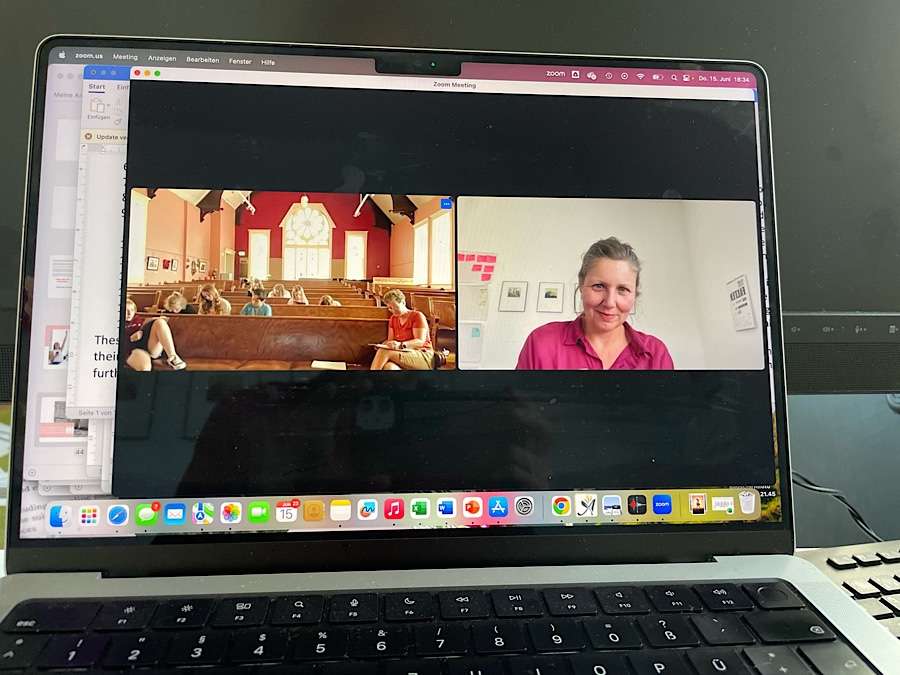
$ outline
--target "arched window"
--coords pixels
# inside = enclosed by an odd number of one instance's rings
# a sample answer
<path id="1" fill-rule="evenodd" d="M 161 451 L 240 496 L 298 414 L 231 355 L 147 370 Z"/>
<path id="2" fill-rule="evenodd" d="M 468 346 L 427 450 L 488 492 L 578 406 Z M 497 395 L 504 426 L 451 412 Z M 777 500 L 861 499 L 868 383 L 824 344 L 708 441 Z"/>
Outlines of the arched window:
<path id="1" fill-rule="evenodd" d="M 283 230 L 283 252 L 282 277 L 287 280 L 310 278 L 331 278 L 331 259 L 333 222 L 323 204 L 310 204 L 307 196 L 303 195 L 300 202 L 291 206 L 280 225 Z"/>

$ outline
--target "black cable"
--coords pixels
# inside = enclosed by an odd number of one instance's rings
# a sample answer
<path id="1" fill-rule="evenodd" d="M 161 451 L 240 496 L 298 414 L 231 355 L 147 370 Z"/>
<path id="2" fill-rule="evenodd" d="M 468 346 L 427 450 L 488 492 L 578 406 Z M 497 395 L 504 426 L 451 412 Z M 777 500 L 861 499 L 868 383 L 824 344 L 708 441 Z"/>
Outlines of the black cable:
<path id="1" fill-rule="evenodd" d="M 853 520 L 859 528 L 873 540 L 879 542 L 884 541 L 868 524 L 864 518 L 856 508 L 851 504 L 842 491 L 832 488 L 825 487 L 818 484 L 796 471 L 792 471 L 792 481 L 794 485 L 813 492 L 830 495 L 843 504 L 848 510 Z"/>

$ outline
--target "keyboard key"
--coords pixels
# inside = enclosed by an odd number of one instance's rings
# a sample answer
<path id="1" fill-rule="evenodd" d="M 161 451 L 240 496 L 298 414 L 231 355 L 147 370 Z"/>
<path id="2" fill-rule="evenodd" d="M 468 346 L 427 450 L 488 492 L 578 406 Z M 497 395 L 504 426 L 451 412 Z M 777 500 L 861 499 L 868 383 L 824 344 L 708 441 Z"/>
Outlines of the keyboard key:
<path id="1" fill-rule="evenodd" d="M 559 619 L 551 621 L 534 622 L 529 624 L 528 628 L 535 650 L 539 652 L 579 651 L 585 648 L 585 639 L 583 631 L 578 623 L 570 619 Z"/>
<path id="2" fill-rule="evenodd" d="M 0 637 L 0 670 L 23 668 L 29 667 L 48 641 L 50 637 L 38 635 L 8 635 Z"/>
<path id="3" fill-rule="evenodd" d="M 411 660 L 389 661 L 385 663 L 385 675 L 441 675 L 440 661 L 433 659 L 422 659 L 418 660 Z"/>
<path id="4" fill-rule="evenodd" d="M 210 599 L 193 599 L 187 598 L 173 600 L 161 603 L 152 621 L 153 627 L 163 629 L 185 629 L 202 628 L 205 624 L 214 602 Z"/>
<path id="5" fill-rule="evenodd" d="M 376 628 L 358 629 L 351 632 L 350 636 L 348 653 L 350 657 L 363 659 L 374 658 L 393 658 L 405 655 L 408 647 L 408 635 L 405 628 L 393 628 L 380 627 Z"/>
<path id="6" fill-rule="evenodd" d="M 468 619 L 487 618 L 491 615 L 487 597 L 483 592 L 462 590 L 456 591 L 442 592 L 438 594 L 441 616 L 445 619 Z"/>
<path id="7" fill-rule="evenodd" d="M 880 619 L 890 618 L 894 616 L 894 612 L 878 599 L 871 598 L 858 601 L 858 604 L 870 614 L 873 618 Z"/>
<path id="8" fill-rule="evenodd" d="M 873 553 L 858 553 L 853 555 L 853 559 L 861 566 L 877 566 L 882 564 L 882 560 L 876 553 L 872 552 Z"/>
<path id="9" fill-rule="evenodd" d="M 760 675 L 812 675 L 812 672 L 789 647 L 777 646 L 768 646 L 766 647 L 752 647 L 744 649 L 744 654 Z"/>
<path id="10" fill-rule="evenodd" d="M 242 629 L 231 633 L 231 645 L 229 649 L 229 660 L 233 663 L 277 663 L 284 659 L 287 648 L 288 635 L 286 630 L 274 628 Z"/>
<path id="11" fill-rule="evenodd" d="M 724 614 L 702 615 L 691 617 L 693 624 L 704 640 L 709 644 L 715 646 L 723 646 L 753 644 L 755 640 L 750 632 L 737 616 Z"/>
<path id="12" fill-rule="evenodd" d="M 900 616 L 900 598 L 892 597 L 886 597 L 880 598 L 879 602 L 883 604 L 887 609 L 891 610 L 894 615 Z"/>
<path id="13" fill-rule="evenodd" d="M 149 633 L 140 634 L 125 634 L 115 635 L 110 638 L 110 644 L 102 663 L 107 667 L 116 668 L 130 668 L 149 667 L 154 665 L 161 659 L 165 645 L 165 635 Z"/>
<path id="14" fill-rule="evenodd" d="M 874 671 L 869 668 L 860 657 L 856 655 L 850 647 L 842 643 L 825 643 L 821 644 L 802 645 L 799 649 L 803 656 L 812 663 L 819 673 L 824 673 L 838 675 L 842 673 L 851 673 L 855 675 L 875 675 Z"/>
<path id="15" fill-rule="evenodd" d="M 282 597 L 275 602 L 270 621 L 274 625 L 311 625 L 320 622 L 325 599 L 321 596 L 299 595 Z"/>
<path id="16" fill-rule="evenodd" d="M 107 645 L 108 636 L 93 634 L 95 635 L 77 635 L 73 636 L 65 635 L 59 635 L 52 637 L 38 660 L 39 668 L 88 668 L 94 665 L 99 659 Z"/>
<path id="17" fill-rule="evenodd" d="M 650 616 L 638 618 L 638 622 L 650 645 L 657 648 L 676 647 L 689 647 L 699 645 L 699 639 L 684 617 L 676 616 Z"/>
<path id="18" fill-rule="evenodd" d="M 650 586 L 645 589 L 654 607 L 661 612 L 682 612 L 695 611 L 700 609 L 699 601 L 693 591 L 689 588 L 685 586 L 671 585 L 673 586 Z"/>
<path id="19" fill-rule="evenodd" d="M 631 675 L 631 671 L 626 664 L 624 656 L 620 655 L 604 653 L 594 653 L 584 655 L 570 656 L 569 660 L 573 675 Z"/>
<path id="20" fill-rule="evenodd" d="M 827 564 L 833 568 L 839 570 L 843 570 L 852 569 L 857 567 L 857 563 L 851 556 L 845 555 L 838 555 L 827 558 Z"/>
<path id="21" fill-rule="evenodd" d="M 629 660 L 637 675 L 691 675 L 686 662 L 681 652 L 665 650 L 661 651 L 629 655 Z"/>
<path id="22" fill-rule="evenodd" d="M 458 624 L 440 625 L 416 626 L 414 637 L 416 654 L 420 656 L 449 656 L 464 655 L 470 652 L 469 633 L 467 628 Z"/>
<path id="23" fill-rule="evenodd" d="M 764 642 L 774 643 L 800 642 L 834 640 L 836 635 L 810 610 L 787 610 L 776 612 L 758 612 L 745 615 L 745 619 Z"/>
<path id="24" fill-rule="evenodd" d="M 526 617 L 540 617 L 544 613 L 540 598 L 536 592 L 531 590 L 514 590 L 500 590 L 491 592 L 491 597 L 497 616 L 503 618 Z"/>
<path id="25" fill-rule="evenodd" d="M 262 624 L 265 619 L 269 603 L 268 597 L 248 597 L 246 598 L 230 598 L 220 601 L 210 622 L 213 627 L 229 627 L 254 626 Z"/>
<path id="26" fill-rule="evenodd" d="M 116 630 L 140 630 L 147 626 L 157 606 L 157 601 L 123 601 L 105 603 L 93 622 L 92 628 L 99 631 Z"/>
<path id="27" fill-rule="evenodd" d="M 757 604 L 764 609 L 793 609 L 805 607 L 803 600 L 785 584 L 780 582 L 773 583 L 745 584 L 744 589 Z"/>
<path id="28" fill-rule="evenodd" d="M 645 614 L 650 612 L 649 604 L 643 592 L 637 587 L 607 587 L 595 590 L 595 593 L 604 613 L 613 615 L 624 614 Z"/>
<path id="29" fill-rule="evenodd" d="M 445 671 L 446 675 L 504 675 L 504 671 L 502 663 L 499 659 L 451 659 L 445 662 Z"/>
<path id="30" fill-rule="evenodd" d="M 516 623 L 502 622 L 488 622 L 474 625 L 472 629 L 475 651 L 480 654 L 494 654 L 523 652 L 527 650 L 522 626 Z"/>
<path id="31" fill-rule="evenodd" d="M 859 599 L 863 598 L 876 597 L 880 596 L 881 592 L 875 587 L 867 581 L 863 580 L 853 580 L 844 582 L 844 587 L 851 591 L 854 596 Z"/>
<path id="32" fill-rule="evenodd" d="M 600 650 L 635 649 L 642 647 L 643 642 L 632 619 L 620 618 L 603 618 L 595 620 L 587 620 L 583 623 L 593 647 Z"/>
<path id="33" fill-rule="evenodd" d="M 543 595 L 552 616 L 596 615 L 597 611 L 597 604 L 589 591 L 585 589 L 574 588 L 572 589 L 562 589 L 544 590 Z"/>
<path id="34" fill-rule="evenodd" d="M 353 661 L 345 661 L 333 663 L 325 663 L 317 665 L 314 671 L 315 675 L 377 675 L 378 671 L 378 667 L 377 662 Z M 295 672 L 293 666 L 289 672 Z"/>
<path id="35" fill-rule="evenodd" d="M 504 660 L 508 675 L 569 675 L 569 670 L 567 662 L 564 657 L 557 657 L 540 656 L 536 657 L 515 657 Z"/>
<path id="36" fill-rule="evenodd" d="M 348 635 L 345 630 L 328 627 L 317 630 L 305 630 L 300 632 L 295 636 L 293 658 L 300 660 L 325 659 L 331 660 L 343 658 L 347 652 Z"/>
<path id="37" fill-rule="evenodd" d="M 13 609 L 3 622 L 2 627 L 3 632 L 19 633 L 56 632 L 81 631 L 88 627 L 100 609 L 100 603 L 86 602 L 43 602 L 35 601 L 20 604 Z"/>
<path id="38" fill-rule="evenodd" d="M 882 627 L 886 629 L 894 636 L 900 638 L 900 618 L 896 618 L 885 619 L 878 622 Z"/>
<path id="39" fill-rule="evenodd" d="M 699 675 L 751 675 L 738 654 L 729 650 L 713 649 L 715 650 L 699 649 L 687 651 L 687 656 L 690 662 Z"/>
<path id="40" fill-rule="evenodd" d="M 900 551 L 894 550 L 884 550 L 877 553 L 883 562 L 888 563 L 895 563 L 900 562 Z"/>
<path id="41" fill-rule="evenodd" d="M 329 617 L 329 621 L 333 623 L 344 623 L 375 622 L 378 617 L 378 596 L 373 593 L 363 593 L 359 594 L 348 594 L 336 595 L 331 598 Z"/>
<path id="42" fill-rule="evenodd" d="M 175 634 L 172 639 L 166 658 L 166 662 L 171 665 L 211 665 L 223 662 L 227 645 L 227 633 L 216 631 L 194 631 Z"/>
<path id="43" fill-rule="evenodd" d="M 412 621 L 433 619 L 435 610 L 431 593 L 417 593 L 388 594 L 385 598 L 385 620 L 390 621 Z"/>
<path id="44" fill-rule="evenodd" d="M 747 610 L 753 609 L 752 603 L 743 591 L 733 584 L 704 584 L 694 586 L 694 590 L 698 594 L 705 605 L 712 611 L 724 611 Z"/>
<path id="45" fill-rule="evenodd" d="M 900 582 L 895 577 L 887 575 L 881 575 L 870 578 L 869 582 L 880 590 L 883 594 L 895 594 L 900 593 Z"/>

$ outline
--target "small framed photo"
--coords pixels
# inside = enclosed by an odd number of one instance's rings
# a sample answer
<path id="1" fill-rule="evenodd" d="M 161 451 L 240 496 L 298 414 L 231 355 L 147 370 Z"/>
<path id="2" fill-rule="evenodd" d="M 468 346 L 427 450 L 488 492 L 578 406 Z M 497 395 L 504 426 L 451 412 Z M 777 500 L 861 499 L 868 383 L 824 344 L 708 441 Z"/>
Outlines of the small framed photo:
<path id="1" fill-rule="evenodd" d="M 561 282 L 540 282 L 537 303 L 537 312 L 563 313 L 564 291 L 565 284 Z"/>
<path id="2" fill-rule="evenodd" d="M 199 263 L 199 271 L 204 273 L 207 269 L 207 262 L 204 260 L 200 260 Z"/>
<path id="3" fill-rule="evenodd" d="M 146 269 L 150 271 L 158 271 L 160 264 L 160 258 L 153 256 L 148 256 L 147 258 Z"/>
<path id="4" fill-rule="evenodd" d="M 171 271 L 178 271 L 178 259 L 172 259 L 171 264 Z"/>
<path id="5" fill-rule="evenodd" d="M 171 261 L 171 259 L 163 259 L 162 261 L 162 265 L 163 269 L 167 270 L 170 269 Z"/>
<path id="6" fill-rule="evenodd" d="M 501 286 L 500 301 L 498 311 L 505 312 L 524 312 L 526 307 L 528 281 L 504 281 Z"/>

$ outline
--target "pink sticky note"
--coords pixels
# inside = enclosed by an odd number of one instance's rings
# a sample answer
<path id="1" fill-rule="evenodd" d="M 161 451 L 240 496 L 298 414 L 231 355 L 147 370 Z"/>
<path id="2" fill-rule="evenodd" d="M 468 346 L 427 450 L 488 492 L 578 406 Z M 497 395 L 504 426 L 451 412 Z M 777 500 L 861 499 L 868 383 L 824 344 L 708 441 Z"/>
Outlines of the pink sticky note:
<path id="1" fill-rule="evenodd" d="M 489 255 L 485 256 L 485 262 L 494 263 L 496 263 L 496 255 Z"/>
<path id="2" fill-rule="evenodd" d="M 459 262 L 463 262 L 465 259 L 465 254 L 460 253 L 460 254 L 457 255 L 457 259 Z"/>
<path id="3" fill-rule="evenodd" d="M 494 265 L 485 265 L 483 271 L 486 272 L 493 272 L 494 270 Z"/>
<path id="4" fill-rule="evenodd" d="M 481 281 L 490 281 L 492 276 L 491 274 L 481 274 Z"/>
<path id="5" fill-rule="evenodd" d="M 475 254 L 466 254 L 466 261 L 475 261 L 476 257 Z"/>
<path id="6" fill-rule="evenodd" d="M 483 255 L 477 255 L 477 261 L 480 262 L 486 262 L 487 260 L 487 256 Z"/>
<path id="7" fill-rule="evenodd" d="M 482 267 L 484 267 L 480 264 L 473 264 L 472 267 L 472 271 L 474 272 L 478 272 L 482 271 Z"/>

